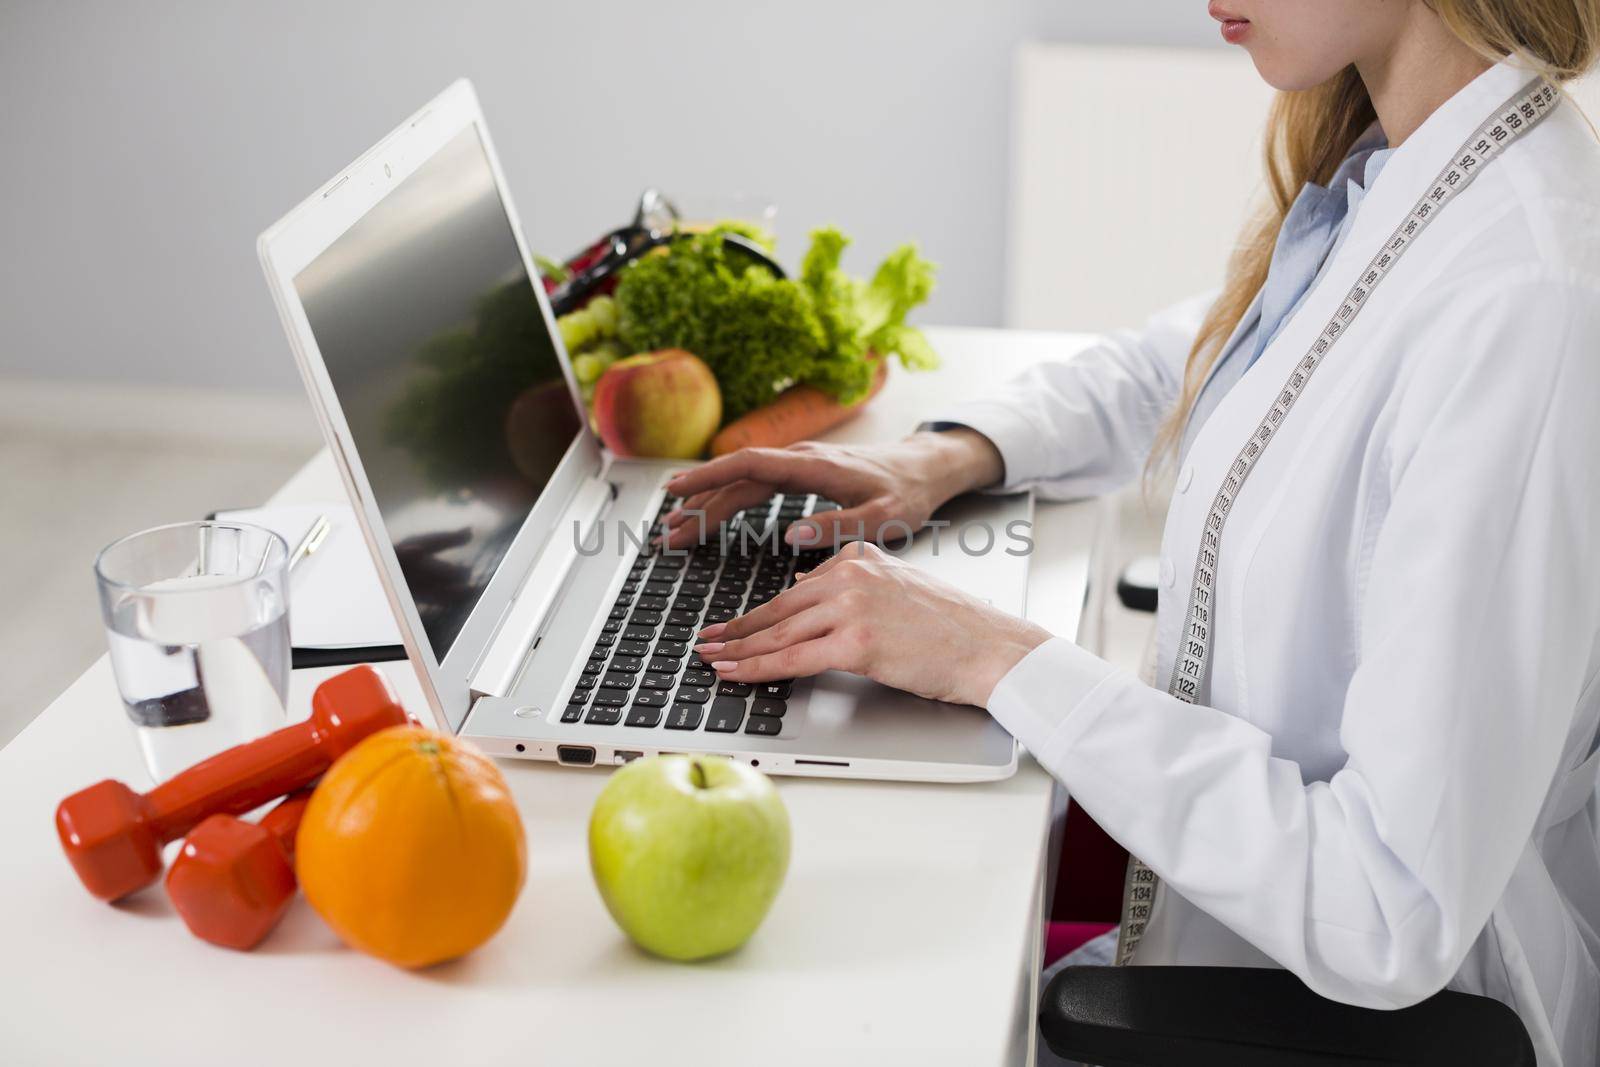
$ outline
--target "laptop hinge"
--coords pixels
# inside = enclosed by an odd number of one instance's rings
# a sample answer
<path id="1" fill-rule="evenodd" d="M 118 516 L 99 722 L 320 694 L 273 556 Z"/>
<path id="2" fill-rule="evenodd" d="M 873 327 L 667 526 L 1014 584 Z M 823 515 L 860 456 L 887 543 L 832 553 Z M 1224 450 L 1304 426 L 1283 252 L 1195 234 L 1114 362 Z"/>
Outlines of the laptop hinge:
<path id="1" fill-rule="evenodd" d="M 467 679 L 473 696 L 508 696 L 548 616 L 557 603 L 580 556 L 579 546 L 589 541 L 595 527 L 614 498 L 616 489 L 601 477 L 586 482 L 575 495 L 571 505 L 559 519 L 543 552 L 538 556 L 505 613 L 489 645 Z"/>

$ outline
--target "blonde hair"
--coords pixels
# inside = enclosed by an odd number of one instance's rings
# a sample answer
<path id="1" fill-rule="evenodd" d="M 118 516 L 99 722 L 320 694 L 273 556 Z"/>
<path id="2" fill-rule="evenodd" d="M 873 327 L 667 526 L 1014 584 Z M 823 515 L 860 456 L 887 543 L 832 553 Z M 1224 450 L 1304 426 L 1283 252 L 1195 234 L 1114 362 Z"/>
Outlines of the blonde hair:
<path id="1" fill-rule="evenodd" d="M 1186 364 L 1178 402 L 1159 428 L 1146 470 L 1148 476 L 1175 454 L 1203 381 L 1265 281 L 1277 236 L 1290 206 L 1306 181 L 1326 184 L 1362 132 L 1375 120 L 1375 109 L 1353 65 L 1311 90 L 1278 93 L 1268 115 L 1263 147 L 1268 201 L 1246 225 L 1228 264 L 1224 286 L 1202 322 Z M 1600 0 L 1427 0 L 1448 28 L 1464 43 L 1492 63 L 1514 54 L 1528 68 L 1560 84 L 1587 71 L 1600 51 Z"/>

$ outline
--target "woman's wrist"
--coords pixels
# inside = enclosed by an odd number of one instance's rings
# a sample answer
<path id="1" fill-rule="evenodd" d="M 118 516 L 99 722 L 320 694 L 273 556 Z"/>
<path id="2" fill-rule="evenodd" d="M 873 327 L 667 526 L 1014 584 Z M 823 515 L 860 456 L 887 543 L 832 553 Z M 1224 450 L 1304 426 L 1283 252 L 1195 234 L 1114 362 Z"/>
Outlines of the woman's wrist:
<path id="1" fill-rule="evenodd" d="M 999 617 L 984 639 L 975 643 L 978 659 L 972 672 L 972 692 L 965 702 L 981 707 L 987 707 L 994 690 L 1003 678 L 1007 675 L 1029 654 L 1052 637 L 1049 631 L 1022 618 L 997 613 Z"/>
<path id="2" fill-rule="evenodd" d="M 963 493 L 999 484 L 1004 476 L 1004 461 L 997 447 L 985 436 L 970 428 L 958 427 L 945 431 L 919 431 L 907 438 L 907 442 L 915 445 L 921 455 L 925 478 L 934 498 L 934 508 Z"/>

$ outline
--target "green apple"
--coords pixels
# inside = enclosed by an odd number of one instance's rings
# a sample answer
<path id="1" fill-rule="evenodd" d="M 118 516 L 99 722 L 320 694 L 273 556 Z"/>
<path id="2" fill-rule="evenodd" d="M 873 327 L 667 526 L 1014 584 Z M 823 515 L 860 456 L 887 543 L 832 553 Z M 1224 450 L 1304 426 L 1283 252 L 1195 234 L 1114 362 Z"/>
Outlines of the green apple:
<path id="1" fill-rule="evenodd" d="M 654 954 L 677 960 L 693 960 L 724 954 L 742 945 L 763 921 L 783 882 L 791 850 L 788 813 L 770 780 L 760 772 L 723 757 L 671 755 L 637 759 L 615 772 L 597 800 L 588 826 L 591 867 L 602 898 L 615 921 L 635 943 Z"/>

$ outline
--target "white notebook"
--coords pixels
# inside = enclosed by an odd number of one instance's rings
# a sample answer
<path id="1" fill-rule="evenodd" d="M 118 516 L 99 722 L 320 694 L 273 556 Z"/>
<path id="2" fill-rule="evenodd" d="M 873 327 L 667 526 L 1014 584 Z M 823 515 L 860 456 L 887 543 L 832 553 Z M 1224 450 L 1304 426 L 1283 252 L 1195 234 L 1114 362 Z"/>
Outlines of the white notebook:
<path id="1" fill-rule="evenodd" d="M 298 564 L 291 573 L 289 598 L 291 643 L 295 648 L 336 648 L 401 644 L 400 634 L 360 529 L 348 503 L 279 506 L 220 512 L 216 518 L 263 526 L 281 535 L 292 551 L 320 514 L 328 517 L 332 530 L 317 550 Z"/>

